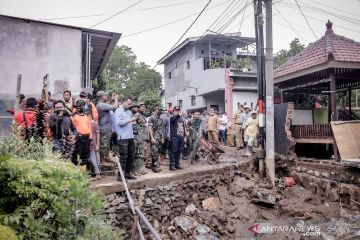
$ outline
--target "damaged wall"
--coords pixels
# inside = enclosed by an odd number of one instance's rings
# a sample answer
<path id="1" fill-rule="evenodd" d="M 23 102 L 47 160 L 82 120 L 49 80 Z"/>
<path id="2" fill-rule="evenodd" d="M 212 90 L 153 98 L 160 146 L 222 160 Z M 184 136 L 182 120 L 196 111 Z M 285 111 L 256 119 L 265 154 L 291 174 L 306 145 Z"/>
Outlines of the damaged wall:
<path id="1" fill-rule="evenodd" d="M 75 92 L 79 92 L 81 85 L 81 38 L 82 34 L 80 30 L 33 22 L 27 22 L 23 20 L 0 16 L 0 83 L 1 87 L 0 92 L 0 98 L 6 100 L 15 98 L 17 74 L 22 74 L 21 92 L 28 96 L 40 96 L 42 85 L 42 79 L 48 72 L 50 77 L 50 90 L 53 94 L 55 98 L 62 96 L 62 92 L 65 88 Z"/>
<path id="2" fill-rule="evenodd" d="M 294 107 L 293 103 L 284 103 L 280 104 L 275 104 L 274 107 L 274 120 L 275 126 L 274 124 L 275 132 L 275 152 L 281 154 L 288 154 L 290 149 L 292 149 L 295 145 L 294 141 L 292 141 L 290 128 L 292 121 L 293 111 Z"/>

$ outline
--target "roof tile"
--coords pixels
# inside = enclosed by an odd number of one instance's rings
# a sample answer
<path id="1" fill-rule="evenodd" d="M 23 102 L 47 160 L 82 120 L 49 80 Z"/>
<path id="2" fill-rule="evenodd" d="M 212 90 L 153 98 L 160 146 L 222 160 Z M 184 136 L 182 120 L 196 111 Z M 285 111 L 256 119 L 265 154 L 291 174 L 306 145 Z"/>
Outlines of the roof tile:
<path id="1" fill-rule="evenodd" d="M 324 36 L 315 42 L 311 44 L 301 52 L 290 59 L 282 65 L 274 70 L 274 77 L 275 79 L 295 72 L 316 66 L 332 60 L 343 62 L 356 62 L 360 63 L 360 43 L 348 38 L 335 34 L 332 29 L 332 23 L 328 21 L 327 26 L 327 30 Z"/>

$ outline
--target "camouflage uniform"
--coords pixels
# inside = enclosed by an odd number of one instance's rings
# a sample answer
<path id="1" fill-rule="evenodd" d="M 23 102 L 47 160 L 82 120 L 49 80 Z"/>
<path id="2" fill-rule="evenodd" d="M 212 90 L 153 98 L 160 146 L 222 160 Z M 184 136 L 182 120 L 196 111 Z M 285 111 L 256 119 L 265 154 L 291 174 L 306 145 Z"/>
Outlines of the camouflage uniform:
<path id="1" fill-rule="evenodd" d="M 147 126 L 147 122 L 145 116 L 138 112 L 134 116 L 137 120 L 135 124 L 133 124 L 133 128 L 136 153 L 135 167 L 135 171 L 139 172 L 144 170 L 145 153 L 146 147 L 146 143 L 148 142 L 149 138 L 149 134 Z"/>
<path id="2" fill-rule="evenodd" d="M 164 135 L 162 123 L 163 123 L 161 118 L 159 117 L 161 116 L 151 116 L 148 121 L 149 122 L 149 126 L 152 130 L 153 135 L 154 139 L 155 137 L 156 143 L 151 143 L 151 150 L 152 166 L 152 170 L 158 170 L 159 168 L 159 162 L 158 164 L 159 155 L 161 148 L 161 142 L 164 138 Z"/>
<path id="3" fill-rule="evenodd" d="M 196 119 L 192 119 L 188 121 L 189 131 L 189 146 L 191 150 L 191 162 L 194 163 L 196 162 L 196 155 L 199 147 L 201 135 L 200 128 L 201 124 L 201 120 L 200 119 L 194 120 Z"/>

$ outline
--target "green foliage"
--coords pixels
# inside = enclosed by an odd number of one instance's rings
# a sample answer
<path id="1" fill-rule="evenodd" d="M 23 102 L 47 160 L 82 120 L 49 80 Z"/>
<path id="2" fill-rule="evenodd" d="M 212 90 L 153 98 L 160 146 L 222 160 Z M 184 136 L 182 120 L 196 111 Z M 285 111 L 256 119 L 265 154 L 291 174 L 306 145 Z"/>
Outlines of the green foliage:
<path id="1" fill-rule="evenodd" d="M 113 93 L 118 93 L 120 97 L 131 97 L 135 102 L 139 98 L 141 93 L 148 90 L 153 91 L 161 90 L 162 80 L 160 73 L 150 68 L 151 67 L 142 62 L 136 62 L 137 58 L 133 51 L 128 46 L 121 46 L 115 48 L 111 56 L 102 76 L 97 80 L 95 86 L 97 90 L 104 89 Z"/>
<path id="2" fill-rule="evenodd" d="M 139 102 L 143 102 L 146 104 L 148 111 L 147 115 L 150 115 L 155 108 L 156 107 L 161 107 L 161 100 L 160 96 L 159 91 L 155 91 L 147 90 L 149 91 L 142 92 L 139 97 Z"/>
<path id="3" fill-rule="evenodd" d="M 11 228 L 6 226 L 0 225 L 0 240 L 18 240 L 18 238 L 15 233 Z"/>
<path id="4" fill-rule="evenodd" d="M 13 134 L 6 138 L 4 141 L 0 142 L 0 159 L 4 158 L 15 157 L 31 159 L 57 158 L 57 155 L 53 154 L 52 149 L 52 145 L 46 138 L 42 140 L 36 140 L 33 136 L 27 141 L 20 140 L 19 137 L 20 133 L 22 132 L 21 127 L 17 127 L 14 123 L 13 128 Z"/>
<path id="5" fill-rule="evenodd" d="M 289 50 L 285 50 L 283 49 L 278 52 L 274 58 L 274 70 L 283 64 L 292 57 L 294 56 L 303 50 L 305 47 L 304 45 L 300 43 L 299 39 L 296 38 L 290 42 L 290 48 Z"/>
<path id="6" fill-rule="evenodd" d="M 78 167 L 47 150 L 51 145 L 47 143 L 29 142 L 20 139 L 13 135 L 0 144 L 1 153 L 0 164 L 0 223 L 13 229 L 20 239 L 99 239 L 121 239 L 120 231 L 113 231 L 110 225 L 106 223 L 103 215 L 101 215 L 104 203 L 102 198 L 95 192 L 90 189 L 89 178 L 80 172 Z M 18 145 L 13 145 L 15 141 Z"/>

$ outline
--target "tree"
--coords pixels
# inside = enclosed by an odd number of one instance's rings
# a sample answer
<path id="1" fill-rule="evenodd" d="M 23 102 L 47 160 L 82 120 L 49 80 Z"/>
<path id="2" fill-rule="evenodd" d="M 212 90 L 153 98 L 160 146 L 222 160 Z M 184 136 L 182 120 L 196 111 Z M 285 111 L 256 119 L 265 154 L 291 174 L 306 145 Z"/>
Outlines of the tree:
<path id="1" fill-rule="evenodd" d="M 162 79 L 160 73 L 152 69 L 143 62 L 137 62 L 137 57 L 130 47 L 124 46 L 116 46 L 101 76 L 97 80 L 96 84 L 94 84 L 96 90 L 105 89 L 110 92 L 117 93 L 122 97 L 130 97 L 135 100 L 138 100 L 141 94 L 146 91 L 160 91 L 162 83 Z"/>
<path id="2" fill-rule="evenodd" d="M 278 52 L 274 58 L 274 70 L 283 64 L 292 57 L 294 56 L 303 50 L 306 47 L 302 44 L 301 44 L 298 38 L 296 38 L 290 42 L 290 48 L 289 50 L 285 50 L 283 49 Z"/>

